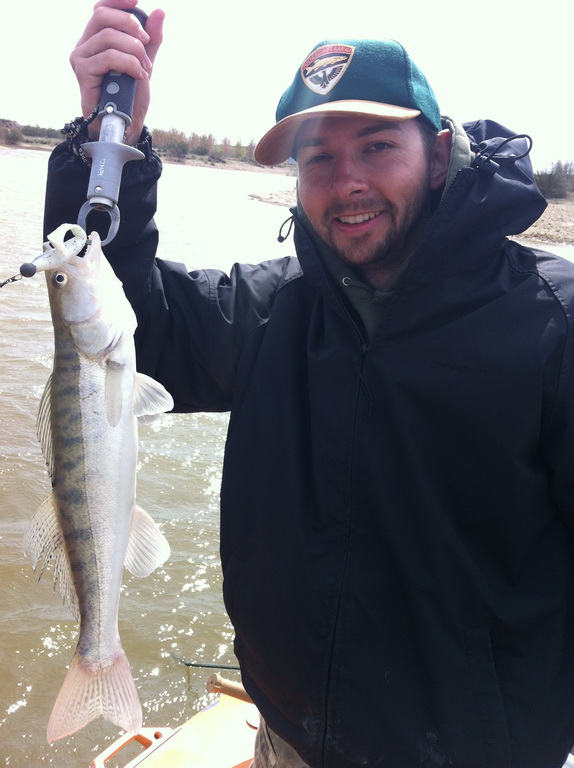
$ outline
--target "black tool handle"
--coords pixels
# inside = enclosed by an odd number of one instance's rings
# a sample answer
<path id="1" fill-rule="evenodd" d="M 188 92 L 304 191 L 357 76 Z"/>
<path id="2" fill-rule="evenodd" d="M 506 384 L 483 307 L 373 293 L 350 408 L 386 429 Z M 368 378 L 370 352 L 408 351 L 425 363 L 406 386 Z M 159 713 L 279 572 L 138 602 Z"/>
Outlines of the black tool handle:
<path id="1" fill-rule="evenodd" d="M 128 75 L 110 71 L 104 77 L 101 94 L 98 114 L 99 118 L 106 114 L 117 114 L 125 121 L 126 127 L 131 124 L 136 87 L 136 80 Z M 148 18 L 146 13 L 138 7 L 128 11 L 136 17 L 144 29 Z"/>

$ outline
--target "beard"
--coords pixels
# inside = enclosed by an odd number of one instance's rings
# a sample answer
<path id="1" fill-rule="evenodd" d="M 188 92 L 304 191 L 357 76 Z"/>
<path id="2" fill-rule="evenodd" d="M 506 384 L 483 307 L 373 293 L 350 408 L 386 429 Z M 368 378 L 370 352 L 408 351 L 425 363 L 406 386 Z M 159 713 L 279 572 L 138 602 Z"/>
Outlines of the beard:
<path id="1" fill-rule="evenodd" d="M 325 213 L 317 231 L 320 236 L 342 261 L 368 275 L 382 269 L 386 272 L 395 270 L 406 263 L 417 245 L 421 231 L 431 214 L 431 195 L 428 184 L 421 184 L 419 193 L 408 202 L 401 211 L 393 203 L 379 196 L 361 200 L 353 204 L 334 202 Z M 380 238 L 375 239 L 372 233 L 359 234 L 343 245 L 338 242 L 337 233 L 332 224 L 333 220 L 342 215 L 349 216 L 366 210 L 379 210 L 384 211 L 383 215 L 388 217 L 389 221 L 386 231 Z"/>

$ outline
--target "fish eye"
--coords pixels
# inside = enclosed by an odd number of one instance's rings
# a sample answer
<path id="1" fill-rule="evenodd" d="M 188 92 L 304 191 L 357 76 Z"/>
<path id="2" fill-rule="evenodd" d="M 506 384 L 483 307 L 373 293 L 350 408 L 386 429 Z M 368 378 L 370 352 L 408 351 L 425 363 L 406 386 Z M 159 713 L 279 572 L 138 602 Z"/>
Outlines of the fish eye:
<path id="1" fill-rule="evenodd" d="M 56 272 L 52 277 L 52 284 L 56 287 L 60 287 L 64 286 L 67 282 L 67 274 L 60 272 Z"/>

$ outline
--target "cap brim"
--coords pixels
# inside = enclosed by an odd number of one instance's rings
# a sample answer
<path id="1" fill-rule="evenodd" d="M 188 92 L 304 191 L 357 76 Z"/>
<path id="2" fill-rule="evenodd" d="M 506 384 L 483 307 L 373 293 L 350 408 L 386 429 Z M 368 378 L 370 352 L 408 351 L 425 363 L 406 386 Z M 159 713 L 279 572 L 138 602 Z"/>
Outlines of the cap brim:
<path id="1" fill-rule="evenodd" d="M 391 121 L 401 121 L 413 119 L 422 113 L 418 110 L 380 103 L 361 100 L 328 101 L 327 102 L 288 116 L 275 124 L 261 139 L 256 146 L 254 153 L 255 160 L 262 165 L 276 165 L 285 161 L 293 155 L 294 144 L 296 135 L 300 127 L 306 120 L 316 117 L 332 117 L 353 116 L 376 117 L 382 120 Z"/>

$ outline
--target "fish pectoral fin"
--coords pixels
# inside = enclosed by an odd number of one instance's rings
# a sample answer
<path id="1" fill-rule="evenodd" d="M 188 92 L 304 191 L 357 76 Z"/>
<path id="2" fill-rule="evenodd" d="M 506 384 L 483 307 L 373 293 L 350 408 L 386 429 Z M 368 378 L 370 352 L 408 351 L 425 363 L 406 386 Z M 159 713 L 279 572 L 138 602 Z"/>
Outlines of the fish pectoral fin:
<path id="1" fill-rule="evenodd" d="M 149 575 L 170 557 L 170 548 L 166 539 L 148 513 L 138 506 L 134 506 L 132 517 L 132 523 L 126 553 L 124 565 L 134 576 L 142 578 Z"/>
<path id="2" fill-rule="evenodd" d="M 174 406 L 173 398 L 162 385 L 150 377 L 141 373 L 137 373 L 135 382 L 134 393 L 134 413 L 139 418 L 153 416 L 172 410 Z"/>
<path id="3" fill-rule="evenodd" d="M 50 494 L 41 505 L 33 517 L 23 540 L 23 547 L 24 553 L 31 561 L 34 571 L 40 562 L 44 563 L 38 577 L 41 578 L 49 561 L 54 559 L 54 588 L 57 582 L 64 604 L 68 606 L 76 620 L 79 620 L 79 609 L 78 600 L 73 580 L 72 571 L 58 518 L 55 502 L 54 494 Z"/>
<path id="4" fill-rule="evenodd" d="M 127 732 L 140 730 L 142 722 L 141 706 L 126 655 L 121 647 L 112 665 L 105 667 L 95 667 L 93 663 L 88 663 L 76 652 L 53 708 L 48 725 L 47 734 L 48 741 L 52 742 L 71 735 L 85 726 L 97 717 L 101 716 Z"/>
<path id="5" fill-rule="evenodd" d="M 109 426 L 114 428 L 118 424 L 121 418 L 123 405 L 123 395 L 122 380 L 124 375 L 125 369 L 124 365 L 111 360 L 106 363 L 105 388 L 105 397 L 106 415 Z"/>

